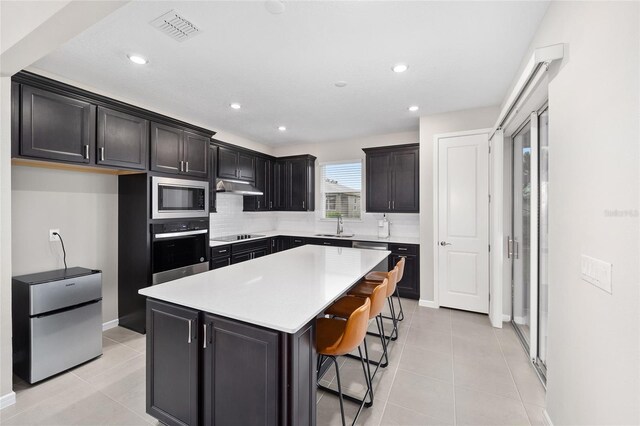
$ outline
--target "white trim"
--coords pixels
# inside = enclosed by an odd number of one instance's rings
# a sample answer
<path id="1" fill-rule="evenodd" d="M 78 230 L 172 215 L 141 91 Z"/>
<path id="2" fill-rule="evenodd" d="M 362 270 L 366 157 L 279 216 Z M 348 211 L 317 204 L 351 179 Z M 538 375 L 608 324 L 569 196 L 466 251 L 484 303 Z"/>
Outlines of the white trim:
<path id="1" fill-rule="evenodd" d="M 439 309 L 439 305 L 434 301 L 424 299 L 420 299 L 418 303 L 419 306 L 424 307 L 430 308 Z"/>
<path id="2" fill-rule="evenodd" d="M 503 314 L 502 319 L 503 322 L 510 322 L 511 320 L 511 316 L 508 314 Z"/>
<path id="3" fill-rule="evenodd" d="M 439 166 L 439 140 L 452 137 L 487 134 L 492 130 L 488 128 L 436 134 L 433 137 L 433 156 L 432 160 L 433 176 L 433 211 L 434 259 L 433 269 L 434 299 L 432 303 L 439 308 L 439 267 L 438 269 L 439 257 L 438 243 L 439 239 Z"/>
<path id="4" fill-rule="evenodd" d="M 538 285 L 539 251 L 538 253 L 539 231 L 539 221 L 538 217 L 539 199 L 539 150 L 538 111 L 533 111 L 530 116 L 530 145 L 531 149 L 530 164 L 530 228 L 529 232 L 530 238 L 530 252 L 529 256 L 530 264 L 530 279 L 529 283 L 530 289 L 529 315 L 530 319 L 530 334 L 529 341 L 530 357 L 534 362 L 537 357 L 538 349 Z"/>
<path id="5" fill-rule="evenodd" d="M 535 50 L 512 91 L 509 95 L 506 102 L 499 115 L 497 122 L 490 131 L 489 139 L 491 139 L 498 128 L 503 127 L 504 123 L 512 111 L 516 103 L 520 98 L 522 94 L 528 86 L 534 76 L 542 65 L 551 63 L 555 60 L 562 59 L 564 55 L 564 44 L 558 44 L 539 48 Z"/>
<path id="6" fill-rule="evenodd" d="M 489 313 L 490 320 L 493 326 L 501 328 L 504 321 L 501 317 L 503 313 L 503 293 L 504 279 L 503 275 L 504 263 L 504 251 L 503 247 L 504 235 L 503 229 L 504 195 L 504 135 L 502 130 L 497 130 L 489 141 L 490 151 L 489 157 L 490 167 L 490 174 L 489 191 L 490 195 L 489 212 L 489 241 L 491 249 L 489 255 L 490 268 L 489 279 L 490 302 Z"/>
<path id="7" fill-rule="evenodd" d="M 546 409 L 547 408 L 543 409 L 543 418 L 547 426 L 553 426 L 553 422 L 552 422 Z"/>
<path id="8" fill-rule="evenodd" d="M 16 395 L 14 391 L 11 391 L 11 392 L 7 394 L 0 397 L 0 410 L 15 404 L 16 402 Z"/>
<path id="9" fill-rule="evenodd" d="M 115 320 L 108 321 L 102 324 L 102 331 L 104 331 L 117 327 L 119 324 L 119 319 L 115 319 Z"/>

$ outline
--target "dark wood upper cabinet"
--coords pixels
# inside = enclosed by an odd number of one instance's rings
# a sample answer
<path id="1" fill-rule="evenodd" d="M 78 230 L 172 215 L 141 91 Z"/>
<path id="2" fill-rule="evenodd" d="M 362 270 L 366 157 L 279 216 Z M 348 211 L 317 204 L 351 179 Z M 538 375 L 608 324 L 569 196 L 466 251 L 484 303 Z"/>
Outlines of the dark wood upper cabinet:
<path id="1" fill-rule="evenodd" d="M 198 362 L 199 356 L 198 312 L 187 308 L 152 300 L 147 300 L 147 342 L 146 411 L 164 424 L 173 425 L 199 425 L 198 403 L 200 371 Z"/>
<path id="2" fill-rule="evenodd" d="M 98 107 L 97 136 L 97 146 L 96 163 L 102 165 L 143 170 L 147 168 L 147 163 L 149 136 L 149 125 L 148 120 L 118 111 L 103 107 Z"/>
<path id="3" fill-rule="evenodd" d="M 256 159 L 255 155 L 239 151 L 234 149 L 220 146 L 219 148 L 218 159 L 218 178 L 236 179 L 254 182 L 256 174 L 255 168 L 256 164 Z"/>
<path id="4" fill-rule="evenodd" d="M 210 174 L 209 183 L 209 209 L 210 213 L 216 213 L 216 198 L 217 194 L 216 187 L 217 170 L 218 162 L 218 146 L 211 144 L 209 146 L 209 170 Z"/>
<path id="5" fill-rule="evenodd" d="M 272 210 L 276 210 L 278 211 L 285 210 L 285 161 L 276 161 L 273 163 L 272 180 Z"/>
<path id="6" fill-rule="evenodd" d="M 182 159 L 183 155 L 182 151 L 183 131 L 174 127 L 154 122 L 151 125 L 151 163 L 150 168 L 154 171 L 176 174 L 181 173 L 183 167 L 183 163 Z"/>
<path id="7" fill-rule="evenodd" d="M 210 141 L 208 137 L 188 131 L 184 131 L 184 149 L 183 149 L 185 165 L 185 174 L 197 177 L 208 177 L 208 156 Z"/>
<path id="8" fill-rule="evenodd" d="M 24 84 L 21 89 L 21 133 L 19 154 L 23 156 L 77 163 L 92 163 L 94 159 L 96 133 L 95 129 L 96 117 L 96 106 L 86 101 L 33 87 Z"/>
<path id="9" fill-rule="evenodd" d="M 255 179 L 254 186 L 263 192 L 263 195 L 257 196 L 245 196 L 243 202 L 244 211 L 268 211 L 273 209 L 273 201 L 272 197 L 273 193 L 273 184 L 272 180 L 273 166 L 273 162 L 269 159 L 261 157 L 256 157 L 255 170 Z"/>
<path id="10" fill-rule="evenodd" d="M 413 144 L 403 145 L 363 149 L 366 154 L 366 212 L 372 212 L 419 213 L 419 144 Z"/>
<path id="11" fill-rule="evenodd" d="M 303 155 L 299 156 L 278 158 L 282 171 L 281 182 L 284 186 L 283 190 L 284 198 L 284 210 L 291 211 L 313 211 L 315 208 L 315 163 L 316 157 L 309 155 Z"/>
<path id="12" fill-rule="evenodd" d="M 150 169 L 154 171 L 198 177 L 208 177 L 208 162 L 209 140 L 206 136 L 190 132 L 173 126 L 151 122 L 151 162 Z"/>

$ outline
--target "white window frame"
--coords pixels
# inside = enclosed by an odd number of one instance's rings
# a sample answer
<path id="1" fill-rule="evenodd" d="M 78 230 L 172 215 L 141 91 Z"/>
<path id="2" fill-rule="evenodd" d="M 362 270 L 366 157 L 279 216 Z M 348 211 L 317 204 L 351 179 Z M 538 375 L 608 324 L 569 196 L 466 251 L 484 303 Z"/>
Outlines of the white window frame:
<path id="1" fill-rule="evenodd" d="M 324 183 L 322 179 L 323 173 L 323 167 L 329 165 L 360 163 L 361 168 L 360 195 L 360 218 L 350 218 L 344 217 L 343 222 L 363 222 L 365 213 L 364 208 L 364 200 L 365 192 L 364 183 L 365 179 L 364 172 L 364 162 L 362 158 L 356 158 L 358 159 L 353 159 L 337 161 L 323 162 L 319 163 L 317 181 L 319 186 L 318 189 L 319 198 L 318 203 L 321 207 L 319 221 L 336 222 L 335 218 L 325 218 L 326 210 L 326 199 L 323 190 L 323 185 Z"/>

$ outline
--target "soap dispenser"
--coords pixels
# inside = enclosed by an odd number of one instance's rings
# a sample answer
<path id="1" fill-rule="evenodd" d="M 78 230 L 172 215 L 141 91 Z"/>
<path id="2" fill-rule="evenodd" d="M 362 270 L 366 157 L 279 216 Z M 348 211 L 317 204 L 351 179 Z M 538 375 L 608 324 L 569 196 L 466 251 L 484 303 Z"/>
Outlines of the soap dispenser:
<path id="1" fill-rule="evenodd" d="M 388 238 L 389 236 L 389 222 L 387 218 L 386 219 L 386 214 L 383 214 L 383 219 L 378 221 L 378 237 L 381 238 Z"/>

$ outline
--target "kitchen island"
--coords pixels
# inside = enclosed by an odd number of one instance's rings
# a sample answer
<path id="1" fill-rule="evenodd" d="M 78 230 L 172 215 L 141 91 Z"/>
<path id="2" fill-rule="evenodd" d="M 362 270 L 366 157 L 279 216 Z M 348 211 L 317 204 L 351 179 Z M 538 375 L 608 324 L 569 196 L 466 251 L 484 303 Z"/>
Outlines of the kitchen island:
<path id="1" fill-rule="evenodd" d="M 180 425 L 216 424 L 315 425 L 316 386 L 315 318 L 387 256 L 391 252 L 337 247 L 303 246 L 294 249 L 140 290 L 147 300 L 147 412 L 164 423 Z"/>

